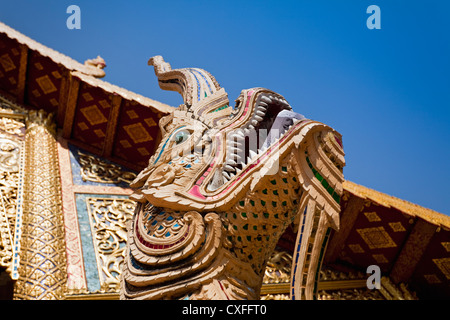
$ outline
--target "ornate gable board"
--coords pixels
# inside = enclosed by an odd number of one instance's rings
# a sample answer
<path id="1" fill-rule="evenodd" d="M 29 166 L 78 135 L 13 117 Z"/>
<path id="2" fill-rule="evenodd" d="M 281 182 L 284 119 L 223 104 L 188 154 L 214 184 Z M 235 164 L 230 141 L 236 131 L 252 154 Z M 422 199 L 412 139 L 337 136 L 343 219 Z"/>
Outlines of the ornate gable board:
<path id="1" fill-rule="evenodd" d="M 97 79 L 105 75 L 103 69 L 106 63 L 100 58 L 89 60 L 82 64 L 31 39 L 0 22 L 0 92 L 14 101 L 21 103 L 32 109 L 43 109 L 47 112 L 54 112 L 58 127 L 62 128 L 63 137 L 96 154 L 140 171 L 145 166 L 147 157 L 153 153 L 160 136 L 159 127 L 154 125 L 163 116 L 174 110 L 169 106 Z M 118 122 L 123 120 L 130 125 L 128 132 L 117 134 Z M 149 137 L 145 136 L 144 129 L 137 126 L 143 126 Z M 139 118 L 134 118 L 134 112 Z M 136 151 L 130 153 L 130 148 Z"/>

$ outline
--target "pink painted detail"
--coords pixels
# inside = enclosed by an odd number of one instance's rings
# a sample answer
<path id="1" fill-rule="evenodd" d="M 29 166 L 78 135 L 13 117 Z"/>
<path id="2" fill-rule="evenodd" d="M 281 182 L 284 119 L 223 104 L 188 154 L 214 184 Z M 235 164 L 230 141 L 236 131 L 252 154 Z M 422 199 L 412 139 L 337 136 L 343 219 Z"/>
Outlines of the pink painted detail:
<path id="1" fill-rule="evenodd" d="M 205 178 L 208 176 L 214 166 L 215 163 L 218 157 L 218 154 L 214 159 L 210 165 L 210 166 L 206 172 L 197 180 L 194 186 L 190 191 L 189 189 L 189 193 L 195 195 L 200 195 L 200 198 L 205 199 L 205 197 L 199 193 L 198 186 L 200 186 Z M 246 114 L 248 112 L 250 100 L 251 97 L 254 92 L 254 90 L 250 90 L 247 95 L 247 100 L 243 115 L 242 115 L 240 119 L 242 119 Z M 221 146 L 220 139 L 217 139 L 218 142 L 217 149 L 220 149 Z M 219 133 L 216 137 L 216 138 L 220 138 L 220 134 Z M 192 189 L 196 188 L 196 190 L 195 191 Z"/>
<path id="2" fill-rule="evenodd" d="M 230 299 L 227 294 L 220 280 L 218 280 L 218 282 L 222 291 L 226 297 L 228 301 L 229 299 L 230 301 Z"/>
<path id="3" fill-rule="evenodd" d="M 247 172 L 248 172 L 256 166 L 266 157 L 271 153 L 273 149 L 280 144 L 289 137 L 289 133 L 287 133 L 274 145 L 268 148 L 264 154 L 254 163 L 250 165 L 225 189 L 219 194 L 211 197 L 206 197 L 200 193 L 199 186 L 207 175 L 203 175 L 189 191 L 189 194 L 193 195 L 201 199 L 214 200 L 218 199 L 222 194 L 226 192 L 240 180 L 244 178 Z M 306 120 L 305 121 L 301 121 L 294 126 L 289 130 L 291 132 L 299 126 L 304 124 Z M 207 173 L 209 173 L 213 167 L 218 157 L 217 155 L 208 169 Z M 247 109 L 250 100 L 250 96 L 254 93 L 251 90 L 248 94 L 248 98 L 246 106 Z M 220 141 L 218 144 L 218 148 L 220 148 Z"/>
<path id="4" fill-rule="evenodd" d="M 176 240 L 176 242 L 163 245 L 161 244 L 155 244 L 145 240 L 141 235 L 137 226 L 136 224 L 135 231 L 138 239 L 140 243 L 141 243 L 145 246 L 151 249 L 157 249 L 157 250 L 170 248 L 182 242 L 187 238 L 189 231 L 189 225 L 186 232 L 177 242 Z"/>
<path id="5" fill-rule="evenodd" d="M 244 178 L 247 172 L 248 172 L 256 166 L 266 157 L 271 153 L 273 149 L 284 141 L 289 136 L 289 132 L 274 145 L 268 148 L 264 154 L 254 163 L 248 166 L 227 188 L 217 195 L 210 197 L 206 197 L 201 194 L 198 187 L 198 183 L 200 180 L 203 181 L 203 175 L 197 182 L 194 186 L 189 192 L 190 194 L 202 199 L 213 200 L 220 198 L 220 196 L 231 188 L 235 184 L 240 180 Z M 305 123 L 305 121 L 301 121 L 290 129 L 291 133 L 295 128 Z M 195 187 L 195 192 L 194 190 Z"/>
<path id="6" fill-rule="evenodd" d="M 258 158 L 256 162 L 249 165 L 246 169 L 242 171 L 241 175 L 239 175 L 235 181 L 234 181 L 225 189 L 219 194 L 213 197 L 213 199 L 215 199 L 219 197 L 225 192 L 228 190 L 241 179 L 245 177 L 246 173 L 248 172 L 260 163 L 261 163 L 264 158 L 269 156 L 269 155 L 275 147 L 282 143 L 289 135 L 289 133 L 282 138 L 274 145 L 268 148 L 264 154 L 259 158 Z M 295 128 L 304 123 L 304 121 L 300 121 L 297 125 L 291 128 L 290 131 L 294 130 Z"/>
<path id="7" fill-rule="evenodd" d="M 189 190 L 189 194 L 190 194 L 202 199 L 206 199 L 206 197 L 201 194 L 199 187 L 199 185 L 195 185 Z"/>
<path id="8" fill-rule="evenodd" d="M 249 108 L 250 98 L 253 94 L 255 92 L 252 90 L 248 92 L 247 96 L 247 100 L 244 111 L 240 118 L 238 119 L 241 120 L 244 118 L 247 113 Z"/>
<path id="9" fill-rule="evenodd" d="M 247 97 L 248 99 L 247 98 L 246 108 L 248 108 L 250 100 L 250 97 L 253 95 L 254 91 L 255 90 L 250 90 L 248 93 Z"/>
<path id="10" fill-rule="evenodd" d="M 336 141 L 340 146 L 342 148 L 343 148 L 342 141 L 337 137 L 333 134 L 334 137 Z"/>

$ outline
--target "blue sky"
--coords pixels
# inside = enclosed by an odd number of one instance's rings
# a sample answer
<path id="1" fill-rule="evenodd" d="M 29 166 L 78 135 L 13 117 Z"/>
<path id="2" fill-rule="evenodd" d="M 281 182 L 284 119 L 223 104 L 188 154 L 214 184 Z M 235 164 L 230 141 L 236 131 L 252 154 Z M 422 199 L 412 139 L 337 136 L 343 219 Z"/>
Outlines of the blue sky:
<path id="1" fill-rule="evenodd" d="M 183 102 L 177 93 L 160 90 L 152 68 L 146 65 L 151 56 L 161 54 L 174 68 L 199 67 L 212 73 L 229 94 L 230 101 L 234 101 L 243 89 L 259 86 L 273 90 L 283 95 L 298 113 L 331 126 L 343 134 L 347 165 L 343 172 L 349 180 L 444 213 L 450 214 L 449 162 L 450 84 L 450 1 L 352 0 L 336 1 L 76 1 L 1 1 L 0 20 L 28 36 L 81 62 L 100 55 L 106 60 L 107 66 L 104 80 L 159 101 L 176 106 Z M 67 6 L 77 4 L 81 10 L 81 30 L 70 30 L 66 28 Z M 381 8 L 381 30 L 368 30 L 366 8 L 373 3 Z"/>

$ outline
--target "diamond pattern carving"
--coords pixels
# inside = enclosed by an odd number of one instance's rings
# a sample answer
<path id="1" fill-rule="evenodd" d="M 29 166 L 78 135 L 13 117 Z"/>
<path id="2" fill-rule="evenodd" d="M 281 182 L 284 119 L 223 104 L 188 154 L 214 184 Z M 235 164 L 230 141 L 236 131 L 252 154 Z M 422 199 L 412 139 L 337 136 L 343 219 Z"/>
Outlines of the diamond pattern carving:
<path id="1" fill-rule="evenodd" d="M 433 261 L 439 269 L 445 276 L 448 279 L 450 279 L 450 258 L 442 258 L 438 259 L 432 259 Z"/>
<path id="2" fill-rule="evenodd" d="M 3 54 L 5 55 L 0 56 L 0 63 L 5 71 L 7 72 L 12 70 L 16 69 L 16 67 L 14 63 L 8 54 Z"/>
<path id="3" fill-rule="evenodd" d="M 127 132 L 129 136 L 134 142 L 135 143 L 140 143 L 149 141 L 153 140 L 153 139 L 141 123 L 138 123 L 130 125 L 124 126 L 125 131 Z"/>
<path id="4" fill-rule="evenodd" d="M 376 222 L 381 221 L 381 219 L 377 214 L 376 212 L 364 212 L 364 214 L 370 223 L 371 222 Z"/>
<path id="5" fill-rule="evenodd" d="M 48 76 L 49 75 L 45 75 L 36 79 L 36 81 L 43 92 L 44 94 L 48 94 L 56 91 L 57 89 L 53 83 Z"/>
<path id="6" fill-rule="evenodd" d="M 107 120 L 106 118 L 96 105 L 93 105 L 89 107 L 86 107 L 80 110 L 83 114 L 89 123 L 93 126 L 93 125 L 97 125 L 108 121 Z"/>
<path id="7" fill-rule="evenodd" d="M 367 228 L 361 229 L 357 229 L 357 231 L 368 246 L 371 249 L 387 248 L 394 247 L 398 247 L 389 235 L 382 226 L 380 227 Z"/>

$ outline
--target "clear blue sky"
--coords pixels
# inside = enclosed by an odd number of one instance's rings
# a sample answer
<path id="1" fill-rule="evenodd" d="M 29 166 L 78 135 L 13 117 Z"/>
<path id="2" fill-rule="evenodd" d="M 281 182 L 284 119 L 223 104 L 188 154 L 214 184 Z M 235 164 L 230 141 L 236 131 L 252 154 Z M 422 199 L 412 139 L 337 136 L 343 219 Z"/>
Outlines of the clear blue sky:
<path id="1" fill-rule="evenodd" d="M 336 1 L 99 1 L 1 1 L 0 20 L 28 36 L 81 62 L 100 55 L 107 61 L 105 80 L 151 98 L 176 106 L 183 102 L 178 93 L 160 91 L 152 68 L 146 65 L 150 56 L 161 54 L 174 68 L 199 67 L 210 71 L 227 91 L 231 101 L 235 100 L 242 89 L 258 86 L 266 87 L 283 95 L 297 111 L 312 119 L 326 123 L 343 134 L 347 163 L 344 173 L 349 180 L 444 213 L 450 214 L 449 134 L 450 112 L 450 1 L 348 0 Z M 70 30 L 66 28 L 67 6 L 75 4 L 81 8 L 81 30 Z M 381 30 L 370 30 L 366 27 L 367 7 L 373 3 L 381 8 Z"/>

